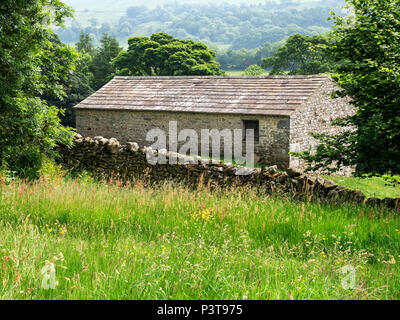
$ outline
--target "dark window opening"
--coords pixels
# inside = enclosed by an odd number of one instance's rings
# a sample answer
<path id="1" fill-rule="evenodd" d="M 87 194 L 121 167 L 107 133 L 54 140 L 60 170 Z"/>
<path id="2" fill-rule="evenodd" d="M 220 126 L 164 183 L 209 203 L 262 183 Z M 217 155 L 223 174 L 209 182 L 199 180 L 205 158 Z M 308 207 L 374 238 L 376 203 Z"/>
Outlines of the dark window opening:
<path id="1" fill-rule="evenodd" d="M 247 130 L 254 130 L 254 137 L 255 141 L 259 141 L 259 121 L 257 120 L 243 120 L 244 136 L 244 141 L 246 138 L 246 134 Z"/>

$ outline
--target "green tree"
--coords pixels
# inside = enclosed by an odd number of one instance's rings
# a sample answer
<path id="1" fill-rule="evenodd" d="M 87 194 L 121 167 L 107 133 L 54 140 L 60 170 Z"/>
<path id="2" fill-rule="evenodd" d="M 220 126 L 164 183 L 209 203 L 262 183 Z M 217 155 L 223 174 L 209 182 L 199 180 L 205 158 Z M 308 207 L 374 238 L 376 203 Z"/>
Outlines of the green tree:
<path id="1" fill-rule="evenodd" d="M 250 66 L 244 71 L 243 75 L 248 76 L 259 76 L 264 74 L 265 70 L 258 65 L 255 64 Z"/>
<path id="2" fill-rule="evenodd" d="M 72 56 L 65 55 L 58 52 L 71 52 L 70 48 L 59 40 L 58 36 L 53 35 L 51 42 L 52 46 L 49 51 L 52 55 L 47 54 L 42 63 L 42 72 L 52 78 L 51 81 L 57 81 L 62 87 L 64 92 L 63 96 L 55 95 L 51 92 L 45 92 L 40 96 L 50 105 L 54 105 L 61 111 L 60 114 L 61 121 L 64 126 L 75 127 L 75 114 L 73 107 L 83 100 L 92 93 L 91 83 L 93 76 L 89 70 L 89 67 L 92 61 L 92 57 L 85 51 L 91 46 L 87 46 L 79 52 L 74 52 Z M 67 76 L 62 79 L 54 79 L 52 75 L 57 74 L 52 66 L 53 66 L 52 61 L 57 61 L 57 67 L 63 66 L 62 72 L 68 75 Z M 75 65 L 74 70 L 70 70 L 71 60 L 73 56 Z"/>
<path id="3" fill-rule="evenodd" d="M 112 37 L 107 34 L 104 34 L 101 40 L 101 44 L 99 48 L 97 48 L 89 68 L 90 72 L 93 74 L 93 78 L 91 86 L 95 91 L 99 89 L 109 81 L 113 77 L 115 73 L 115 69 L 112 62 L 118 55 L 122 49 L 119 44 L 116 38 Z"/>
<path id="4" fill-rule="evenodd" d="M 60 82 L 68 77 L 68 70 L 72 68 L 73 52 L 71 48 L 54 47 L 51 41 L 53 34 L 50 24 L 62 26 L 63 19 L 72 15 L 71 9 L 58 0 L 27 0 L 23 1 L 3 0 L 0 4 L 0 131 L 0 164 L 4 169 L 18 172 L 22 176 L 37 177 L 44 156 L 55 156 L 54 147 L 59 143 L 71 144 L 72 132 L 61 125 L 58 116 L 59 110 L 39 98 L 41 94 L 46 93 L 61 97 L 63 93 L 63 88 Z M 57 63 L 60 59 L 68 62 L 64 64 Z"/>
<path id="5" fill-rule="evenodd" d="M 89 67 L 92 60 L 92 57 L 87 53 L 84 52 L 79 54 L 74 72 L 69 75 L 68 79 L 65 84 L 66 97 L 56 105 L 57 105 L 65 110 L 65 114 L 61 118 L 63 125 L 72 127 L 76 127 L 75 110 L 72 108 L 85 99 L 94 92 L 94 90 L 91 85 L 93 78 L 93 74 L 89 71 Z"/>
<path id="6" fill-rule="evenodd" d="M 129 47 L 127 51 L 122 52 L 115 61 L 115 65 L 121 75 L 133 75 L 137 76 L 152 75 L 168 76 L 191 75 L 220 75 L 224 74 L 219 65 L 215 60 L 215 52 L 211 50 L 204 44 L 188 40 L 179 40 L 165 33 L 155 33 L 150 38 L 144 37 L 135 37 L 128 40 Z"/>
<path id="7" fill-rule="evenodd" d="M 275 51 L 272 45 L 268 43 L 266 43 L 261 47 L 253 49 L 227 50 L 222 50 L 217 47 L 216 50 L 217 54 L 216 61 L 220 63 L 222 69 L 227 70 L 241 70 L 245 69 L 254 64 L 260 65 L 262 63 L 262 59 L 273 55 Z"/>
<path id="8" fill-rule="evenodd" d="M 78 42 L 75 44 L 75 48 L 79 51 L 81 52 L 85 52 L 93 56 L 95 51 L 94 42 L 93 44 L 93 39 L 90 34 L 84 33 L 86 32 L 81 31 L 80 37 Z"/>
<path id="9" fill-rule="evenodd" d="M 285 44 L 277 50 L 277 52 L 271 57 L 263 59 L 262 68 L 272 68 L 270 74 L 273 75 L 285 74 L 294 75 L 299 74 L 306 75 L 317 74 L 331 71 L 331 62 L 327 53 L 320 48 L 329 44 L 328 37 L 318 35 L 311 37 L 298 34 L 289 37 Z"/>
<path id="10" fill-rule="evenodd" d="M 335 136 L 313 134 L 320 142 L 315 154 L 308 150 L 298 155 L 309 163 L 309 169 L 325 169 L 335 162 L 340 166 L 354 165 L 357 169 L 357 174 L 369 173 L 382 174 L 389 172 L 400 174 L 400 35 L 400 7 L 397 0 L 348 0 L 354 14 L 349 17 L 344 18 L 334 15 L 335 25 L 334 31 L 335 41 L 327 49 L 338 64 L 337 71 L 338 82 L 342 90 L 336 93 L 336 96 L 349 96 L 356 111 L 355 115 L 338 121 L 334 123 L 345 127 L 351 126 L 355 130 L 347 130 L 343 133 Z"/>

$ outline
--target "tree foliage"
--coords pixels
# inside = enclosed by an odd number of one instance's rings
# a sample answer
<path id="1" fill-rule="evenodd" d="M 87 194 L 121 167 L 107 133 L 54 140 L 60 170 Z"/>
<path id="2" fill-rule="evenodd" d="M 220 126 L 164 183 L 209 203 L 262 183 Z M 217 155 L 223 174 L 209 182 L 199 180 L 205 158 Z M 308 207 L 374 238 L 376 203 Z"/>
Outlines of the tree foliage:
<path id="1" fill-rule="evenodd" d="M 42 73 L 51 78 L 55 71 L 51 68 L 55 60 L 58 68 L 62 67 L 67 76 L 62 79 L 52 79 L 52 81 L 57 81 L 61 85 L 64 92 L 62 96 L 56 95 L 51 92 L 44 92 L 40 97 L 50 105 L 57 106 L 58 109 L 63 110 L 60 114 L 61 122 L 64 126 L 75 127 L 75 115 L 73 107 L 83 100 L 93 92 L 91 85 L 93 76 L 89 69 L 90 64 L 92 60 L 91 55 L 85 52 L 91 48 L 87 46 L 83 47 L 79 52 L 70 51 L 68 46 L 64 44 L 59 40 L 58 36 L 54 34 L 51 39 L 52 47 L 49 51 L 52 55 L 47 55 L 42 63 Z M 60 51 L 65 53 L 72 52 L 73 56 L 59 53 Z M 74 70 L 70 69 L 72 61 L 75 65 Z M 92 47 L 92 52 L 95 50 Z"/>
<path id="2" fill-rule="evenodd" d="M 262 68 L 272 68 L 270 74 L 275 75 L 285 74 L 294 75 L 307 75 L 323 73 L 332 70 L 332 64 L 328 54 L 322 48 L 328 45 L 329 41 L 327 36 L 320 35 L 312 36 L 303 36 L 299 34 L 290 37 L 283 46 L 279 48 L 273 56 L 263 59 Z"/>
<path id="3" fill-rule="evenodd" d="M 189 40 L 179 40 L 165 33 L 155 33 L 150 38 L 146 37 L 133 37 L 128 40 L 128 50 L 121 53 L 115 61 L 115 65 L 121 75 L 150 76 L 154 75 L 165 76 L 194 75 L 222 75 L 223 73 L 215 59 L 216 54 L 205 45 L 200 43 Z"/>
<path id="4" fill-rule="evenodd" d="M 95 49 L 94 43 L 93 39 L 90 34 L 86 34 L 85 32 L 81 31 L 80 37 L 78 42 L 75 44 L 75 48 L 80 52 L 84 52 L 87 53 L 92 56 L 94 55 Z"/>
<path id="5" fill-rule="evenodd" d="M 273 45 L 267 42 L 263 46 L 256 48 L 252 49 L 228 50 L 223 50 L 217 47 L 215 49 L 217 54 L 216 61 L 220 63 L 222 70 L 243 70 L 254 64 L 261 65 L 263 58 L 269 57 L 273 55 L 277 50 L 285 41 L 274 43 Z"/>
<path id="6" fill-rule="evenodd" d="M 104 33 L 100 46 L 96 48 L 91 36 L 82 32 L 80 36 L 80 40 L 75 44 L 75 48 L 79 51 L 75 53 L 75 69 L 67 72 L 68 76 L 63 79 L 60 83 L 65 93 L 62 97 L 49 93 L 45 93 L 41 95 L 42 99 L 46 100 L 49 105 L 55 105 L 60 109 L 65 110 L 60 115 L 63 125 L 73 127 L 75 127 L 75 112 L 73 107 L 107 83 L 115 74 L 115 68 L 112 63 L 122 49 L 115 38 Z M 55 61 L 54 56 L 49 56 L 43 65 L 44 73 L 51 75 L 54 71 L 45 66 L 51 66 L 51 61 Z M 67 50 L 68 46 L 62 43 L 55 34 L 51 40 L 54 47 Z M 65 58 L 57 57 L 57 65 L 62 66 L 66 69 L 68 61 Z"/>
<path id="7" fill-rule="evenodd" d="M 59 142 L 70 143 L 72 134 L 70 130 L 61 126 L 58 116 L 59 111 L 57 107 L 50 106 L 39 97 L 43 94 L 50 94 L 61 98 L 64 93 L 61 82 L 65 80 L 73 67 L 74 53 L 71 48 L 56 45 L 52 43 L 53 35 L 50 24 L 62 25 L 63 19 L 72 15 L 71 9 L 57 0 L 2 0 L 0 6 L 0 165 L 7 170 L 15 171 L 24 176 L 35 176 L 38 172 L 44 155 L 54 155 L 53 147 Z"/>
<path id="8" fill-rule="evenodd" d="M 328 52 L 337 62 L 337 70 L 338 82 L 342 90 L 335 96 L 350 96 L 356 111 L 355 115 L 338 121 L 334 123 L 346 127 L 351 126 L 355 130 L 347 130 L 343 133 L 335 136 L 321 135 L 314 135 L 321 141 L 316 154 L 307 151 L 298 155 L 309 163 L 309 169 L 324 168 L 336 162 L 340 165 L 356 165 L 358 175 L 363 173 L 382 174 L 389 172 L 400 174 L 400 35 L 400 7 L 397 0 L 348 0 L 354 13 L 350 17 L 344 18 L 334 15 L 335 25 L 334 35 L 336 40 L 327 48 Z"/>
<path id="9" fill-rule="evenodd" d="M 243 75 L 248 76 L 259 76 L 264 74 L 265 72 L 265 70 L 263 68 L 256 64 L 250 66 L 244 71 Z"/>
<path id="10" fill-rule="evenodd" d="M 109 81 L 111 80 L 114 75 L 115 69 L 112 62 L 119 54 L 122 50 L 116 38 L 112 37 L 105 33 L 102 38 L 100 47 L 95 50 L 93 56 L 89 69 L 92 74 L 93 74 L 92 87 L 95 91 L 99 89 Z"/>

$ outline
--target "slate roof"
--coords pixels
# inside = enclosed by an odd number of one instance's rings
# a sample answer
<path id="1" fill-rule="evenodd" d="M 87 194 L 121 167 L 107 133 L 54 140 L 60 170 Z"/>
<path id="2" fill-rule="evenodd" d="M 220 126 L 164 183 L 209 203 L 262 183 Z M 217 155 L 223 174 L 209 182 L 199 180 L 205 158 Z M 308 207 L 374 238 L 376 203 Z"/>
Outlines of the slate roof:
<path id="1" fill-rule="evenodd" d="M 329 76 L 271 76 L 249 77 L 199 76 L 167 77 L 125 77 L 117 76 L 106 85 L 76 106 L 75 109 L 100 110 L 162 111 L 225 114 L 260 115 L 290 115 L 321 87 L 323 83 L 330 80 Z"/>

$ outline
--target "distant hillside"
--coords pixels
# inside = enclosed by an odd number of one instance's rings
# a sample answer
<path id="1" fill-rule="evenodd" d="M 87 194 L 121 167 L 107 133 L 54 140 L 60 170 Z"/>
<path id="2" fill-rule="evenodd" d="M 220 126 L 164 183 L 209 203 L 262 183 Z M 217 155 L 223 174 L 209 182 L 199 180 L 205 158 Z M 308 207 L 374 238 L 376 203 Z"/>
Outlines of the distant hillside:
<path id="1" fill-rule="evenodd" d="M 77 10 L 85 10 L 87 9 L 91 11 L 100 10 L 113 10 L 124 11 L 131 6 L 144 5 L 148 7 L 155 7 L 169 3 L 194 4 L 219 4 L 223 3 L 238 4 L 244 3 L 249 4 L 263 4 L 266 2 L 273 2 L 280 3 L 286 7 L 291 5 L 296 6 L 302 5 L 313 6 L 319 5 L 322 2 L 318 0 L 286 0 L 281 1 L 277 0 L 276 1 L 250 0 L 178 0 L 152 0 L 151 2 L 147 0 L 73 0 L 63 0 L 63 2 L 73 7 Z M 345 2 L 340 0 L 336 2 Z"/>
<path id="2" fill-rule="evenodd" d="M 91 34 L 97 42 L 105 32 L 117 37 L 121 43 L 125 44 L 128 37 L 135 36 L 148 36 L 155 32 L 166 32 L 176 37 L 190 39 L 233 49 L 250 48 L 260 47 L 266 42 L 274 43 L 285 39 L 291 35 L 298 33 L 306 35 L 312 35 L 328 31 L 331 27 L 331 22 L 327 21 L 330 10 L 340 11 L 344 1 L 331 0 L 301 1 L 283 0 L 279 2 L 270 0 L 262 1 L 257 0 L 244 2 L 240 0 L 226 2 L 225 0 L 208 1 L 190 0 L 175 2 L 164 0 L 152 1 L 151 6 L 145 5 L 146 1 L 140 0 L 135 1 L 123 0 L 63 0 L 76 9 L 76 18 L 67 23 L 67 28 L 56 30 L 62 41 L 69 43 L 77 42 L 81 30 Z"/>

